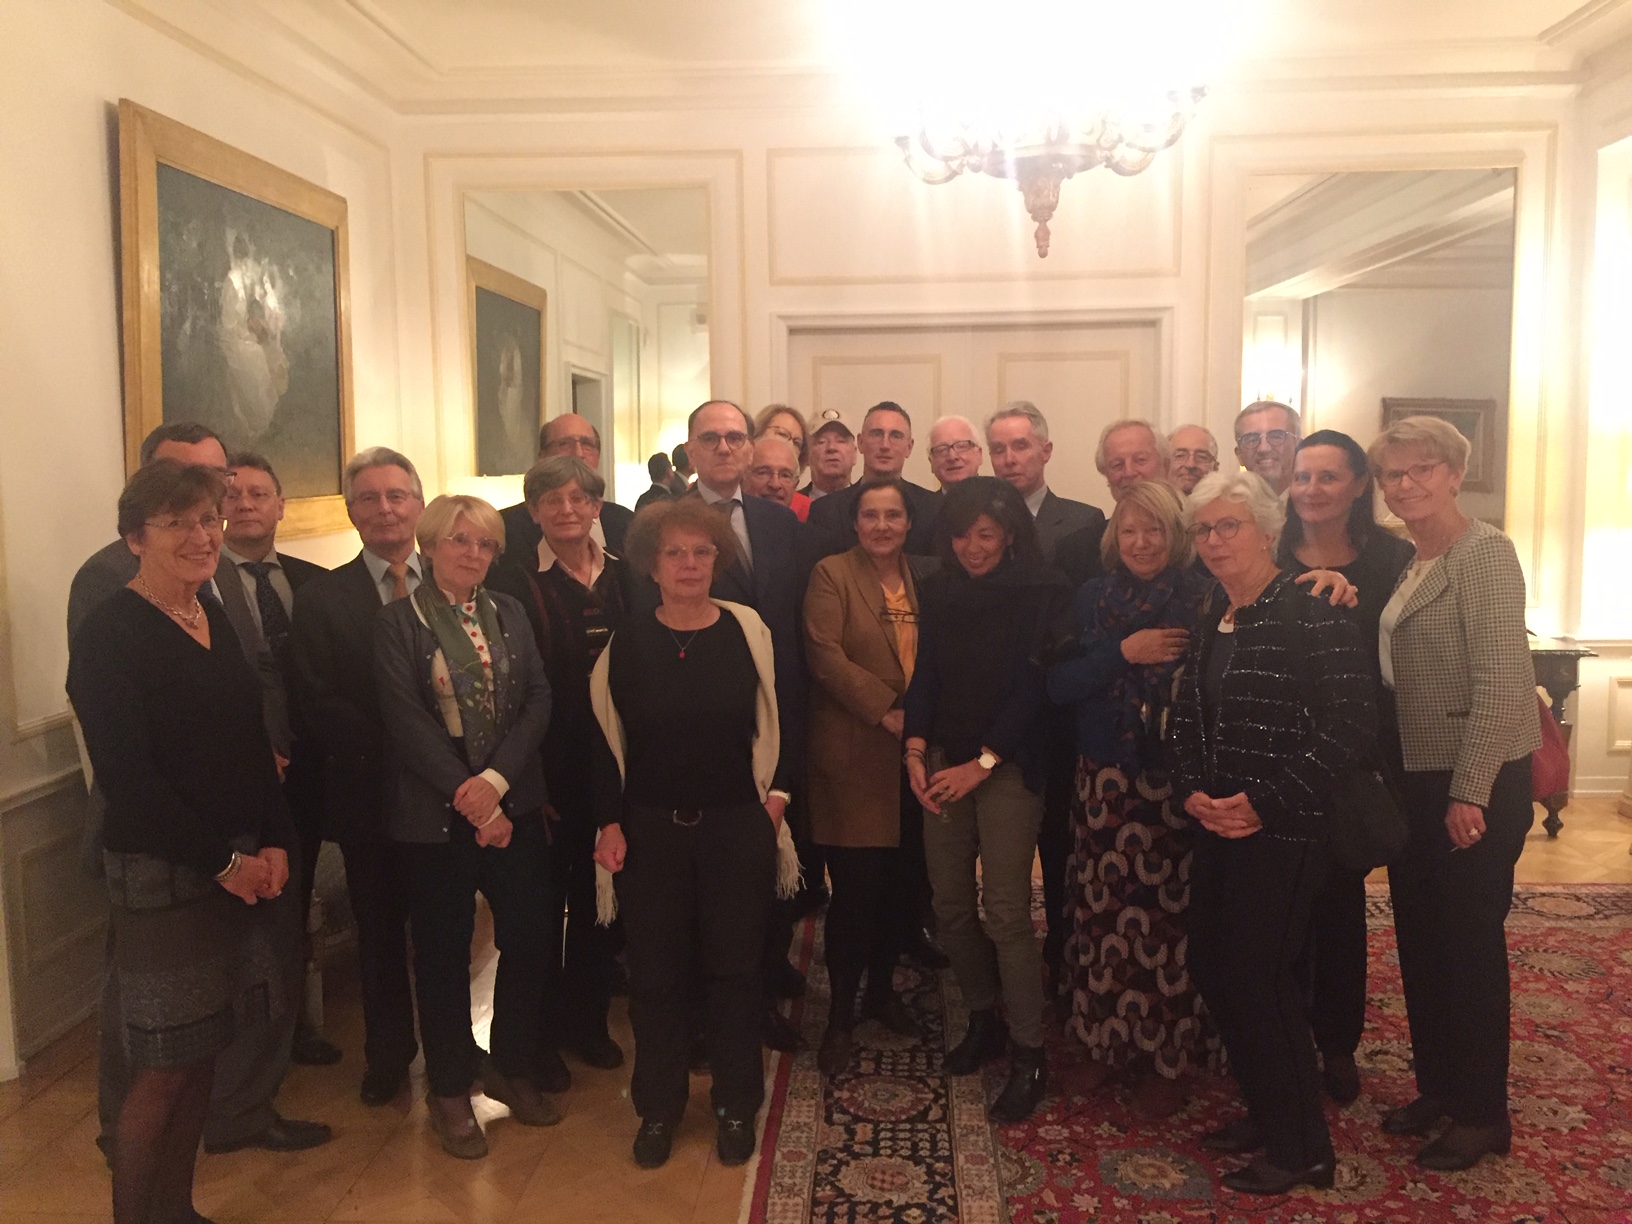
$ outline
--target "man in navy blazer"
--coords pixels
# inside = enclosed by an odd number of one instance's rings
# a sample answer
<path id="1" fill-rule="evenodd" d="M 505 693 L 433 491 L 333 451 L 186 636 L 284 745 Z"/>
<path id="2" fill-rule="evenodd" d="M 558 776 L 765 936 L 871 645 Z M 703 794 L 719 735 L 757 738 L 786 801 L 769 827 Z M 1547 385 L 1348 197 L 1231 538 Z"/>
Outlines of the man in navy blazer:
<path id="1" fill-rule="evenodd" d="M 859 446 L 863 461 L 862 479 L 900 479 L 903 467 L 913 448 L 912 421 L 905 409 L 892 401 L 883 401 L 871 407 L 863 418 Z M 807 520 L 814 552 L 821 557 L 844 552 L 859 542 L 853 521 L 861 481 L 813 502 Z M 935 528 L 944 495 L 902 479 L 912 523 L 906 542 L 906 552 L 913 555 L 933 555 Z"/>

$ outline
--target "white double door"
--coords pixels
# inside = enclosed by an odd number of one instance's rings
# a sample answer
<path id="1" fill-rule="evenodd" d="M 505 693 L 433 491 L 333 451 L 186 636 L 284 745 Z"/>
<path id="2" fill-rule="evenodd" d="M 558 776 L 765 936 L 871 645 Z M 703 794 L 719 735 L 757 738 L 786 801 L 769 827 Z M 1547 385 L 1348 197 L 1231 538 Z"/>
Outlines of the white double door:
<path id="1" fill-rule="evenodd" d="M 936 488 L 928 466 L 928 432 L 936 418 L 963 414 L 979 428 L 988 413 L 1012 400 L 1030 400 L 1047 416 L 1054 447 L 1048 482 L 1057 493 L 1108 508 L 1108 493 L 1093 461 L 1100 432 L 1109 421 L 1132 417 L 1160 421 L 1160 334 L 1154 321 L 1057 325 L 797 330 L 789 335 L 789 401 L 813 418 L 826 408 L 839 408 L 854 426 L 868 406 L 886 399 L 901 404 L 912 417 L 916 442 L 904 474 L 917 483 Z M 988 457 L 980 472 L 992 474 Z"/>

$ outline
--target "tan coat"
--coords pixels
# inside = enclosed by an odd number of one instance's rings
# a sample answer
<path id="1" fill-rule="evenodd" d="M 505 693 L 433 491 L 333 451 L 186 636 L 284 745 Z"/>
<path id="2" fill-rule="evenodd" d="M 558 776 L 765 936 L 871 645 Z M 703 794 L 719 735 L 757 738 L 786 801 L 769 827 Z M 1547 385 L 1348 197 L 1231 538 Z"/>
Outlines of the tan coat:
<path id="1" fill-rule="evenodd" d="M 868 556 L 857 546 L 842 554 L 826 558 L 817 565 L 809 582 L 804 607 L 807 661 L 811 677 L 808 767 L 812 836 L 817 844 L 850 847 L 886 847 L 899 845 L 902 742 L 879 725 L 880 719 L 899 702 L 908 685 L 897 656 L 895 626 L 883 615 L 885 595 Z M 919 605 L 912 575 L 903 563 L 910 606 L 915 614 Z"/>

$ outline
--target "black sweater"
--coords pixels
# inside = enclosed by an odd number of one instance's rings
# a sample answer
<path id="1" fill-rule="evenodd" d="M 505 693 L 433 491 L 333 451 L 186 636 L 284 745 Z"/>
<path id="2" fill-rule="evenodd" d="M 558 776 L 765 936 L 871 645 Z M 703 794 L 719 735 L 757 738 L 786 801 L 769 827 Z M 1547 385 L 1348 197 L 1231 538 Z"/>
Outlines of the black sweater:
<path id="1" fill-rule="evenodd" d="M 1216 734 L 1209 729 L 1200 684 L 1229 598 L 1219 588 L 1208 602 L 1183 670 L 1168 730 L 1176 793 L 1181 799 L 1198 790 L 1218 799 L 1245 792 L 1269 836 L 1323 841 L 1330 798 L 1342 775 L 1371 751 L 1377 732 L 1376 690 L 1353 617 L 1298 588 L 1285 572 L 1274 579 L 1254 603 L 1236 612 L 1233 650 L 1222 677 Z"/>
<path id="2" fill-rule="evenodd" d="M 212 599 L 203 601 L 212 643 L 207 651 L 171 619 L 133 591 L 122 589 L 89 614 L 72 645 L 67 688 L 83 730 L 98 784 L 108 799 L 103 844 L 112 851 L 151 854 L 214 876 L 230 863 L 230 839 L 253 833 L 261 846 L 290 847 L 295 835 L 280 789 L 272 749 L 264 724 L 260 686 L 221 607 Z"/>

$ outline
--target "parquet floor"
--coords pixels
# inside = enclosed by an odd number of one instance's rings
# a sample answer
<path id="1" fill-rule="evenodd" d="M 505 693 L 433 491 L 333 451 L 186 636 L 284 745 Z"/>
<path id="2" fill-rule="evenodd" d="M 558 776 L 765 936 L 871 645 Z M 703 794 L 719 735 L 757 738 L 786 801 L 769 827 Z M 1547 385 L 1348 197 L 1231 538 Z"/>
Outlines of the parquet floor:
<path id="1" fill-rule="evenodd" d="M 720 1167 L 714 1155 L 705 1076 L 693 1078 L 693 1100 L 669 1165 L 655 1172 L 640 1171 L 628 1156 L 636 1121 L 627 1098 L 628 1069 L 600 1073 L 573 1062 L 574 1086 L 565 1099 L 567 1119 L 554 1129 L 530 1129 L 513 1124 L 503 1106 L 476 1098 L 493 1149 L 486 1161 L 467 1163 L 446 1158 L 430 1135 L 424 1114 L 422 1077 L 391 1108 L 371 1109 L 357 1101 L 362 1023 L 349 966 L 342 957 L 330 966 L 326 982 L 330 1036 L 349 1052 L 337 1068 L 293 1068 L 278 1103 L 283 1114 L 332 1123 L 337 1137 L 321 1149 L 290 1155 L 250 1152 L 200 1157 L 198 1207 L 218 1223 L 355 1221 L 385 1224 L 636 1221 L 658 1224 L 731 1224 L 738 1216 L 744 1172 Z M 108 1174 L 94 1143 L 96 1029 L 87 1021 L 34 1058 L 20 1079 L 0 1085 L 0 1220 L 8 1224 L 100 1224 L 110 1219 Z M 1564 813 L 1565 831 L 1551 842 L 1537 825 L 1518 867 L 1520 882 L 1632 882 L 1632 821 L 1617 815 L 1613 796 L 1577 799 Z M 489 948 L 477 973 L 477 999 L 490 997 L 492 956 Z M 614 1006 L 614 1036 L 632 1052 L 623 1000 Z"/>

